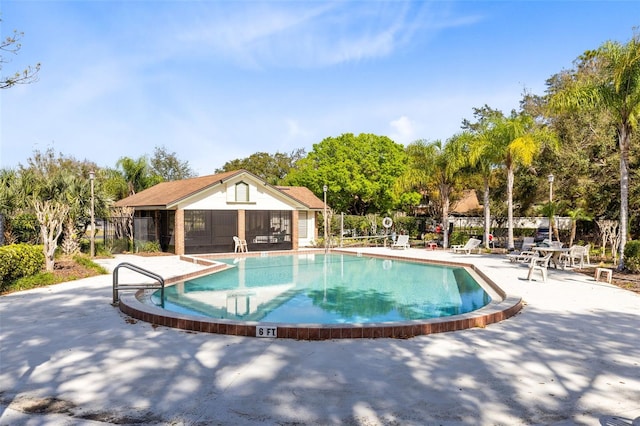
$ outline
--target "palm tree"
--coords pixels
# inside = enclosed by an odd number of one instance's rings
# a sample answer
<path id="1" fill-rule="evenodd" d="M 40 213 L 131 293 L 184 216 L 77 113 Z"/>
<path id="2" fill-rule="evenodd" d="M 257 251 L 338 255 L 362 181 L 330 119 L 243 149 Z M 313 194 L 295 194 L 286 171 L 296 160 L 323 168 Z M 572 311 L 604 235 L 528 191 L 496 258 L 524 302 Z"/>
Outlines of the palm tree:
<path id="1" fill-rule="evenodd" d="M 553 110 L 562 111 L 596 108 L 609 112 L 616 122 L 618 142 L 620 153 L 620 237 L 619 253 L 620 259 L 619 270 L 624 268 L 624 250 L 626 243 L 628 228 L 629 166 L 630 148 L 633 132 L 637 128 L 640 115 L 640 33 L 635 32 L 630 41 L 626 44 L 613 41 L 604 42 L 596 51 L 588 51 L 580 57 L 579 69 L 594 68 L 598 71 L 583 78 L 577 71 L 571 84 L 551 95 L 550 106 Z"/>
<path id="2" fill-rule="evenodd" d="M 593 218 L 589 215 L 587 213 L 582 207 L 578 207 L 574 209 L 567 211 L 567 215 L 570 217 L 572 226 L 570 235 L 569 246 L 572 246 L 575 238 L 577 225 L 577 220 L 586 220 L 591 221 Z"/>
<path id="3" fill-rule="evenodd" d="M 465 150 L 465 140 L 459 134 L 448 140 L 444 145 L 439 139 L 430 143 L 423 140 L 419 140 L 410 144 L 406 150 L 409 157 L 409 166 L 405 174 L 398 179 L 398 185 L 405 189 L 418 187 L 423 190 L 434 187 L 438 195 L 441 207 L 441 221 L 443 225 L 443 247 L 447 248 L 449 244 L 448 239 L 448 225 L 449 209 L 456 190 L 460 182 L 461 170 L 467 163 L 468 156 Z"/>
<path id="4" fill-rule="evenodd" d="M 506 170 L 507 180 L 507 203 L 508 249 L 512 251 L 515 247 L 513 229 L 513 191 L 516 168 L 530 166 L 541 147 L 543 143 L 555 144 L 553 135 L 545 129 L 538 126 L 532 117 L 525 113 L 517 113 L 513 111 L 509 118 L 505 117 L 501 114 L 490 117 L 490 126 L 483 138 L 488 155 Z"/>
<path id="5" fill-rule="evenodd" d="M 6 168 L 8 169 L 0 169 L 0 246 L 4 245 L 5 221 L 10 219 L 19 206 L 19 176 L 15 170 Z"/>
<path id="6" fill-rule="evenodd" d="M 119 159 L 116 165 L 121 171 L 122 174 L 128 185 L 128 195 L 132 195 L 150 187 L 162 181 L 162 177 L 152 174 L 146 157 L 143 156 L 136 160 L 128 157 L 123 157 Z"/>
<path id="7" fill-rule="evenodd" d="M 549 238 L 551 238 L 555 235 L 556 241 L 560 241 L 558 229 L 553 219 L 558 209 L 558 204 L 551 202 L 547 202 L 540 207 L 539 211 L 541 215 L 549 218 Z"/>
<path id="8" fill-rule="evenodd" d="M 478 123 L 471 123 L 466 120 L 463 121 L 463 128 L 470 129 L 461 136 L 466 139 L 469 151 L 469 162 L 473 170 L 481 176 L 483 181 L 483 202 L 484 224 L 484 236 L 485 248 L 489 249 L 489 238 L 491 221 L 490 206 L 490 182 L 501 159 L 501 151 L 493 141 L 491 135 L 491 131 L 495 124 L 497 119 L 503 116 L 501 112 L 492 109 L 485 105 L 484 107 L 475 109 L 474 115 L 479 118 Z"/>

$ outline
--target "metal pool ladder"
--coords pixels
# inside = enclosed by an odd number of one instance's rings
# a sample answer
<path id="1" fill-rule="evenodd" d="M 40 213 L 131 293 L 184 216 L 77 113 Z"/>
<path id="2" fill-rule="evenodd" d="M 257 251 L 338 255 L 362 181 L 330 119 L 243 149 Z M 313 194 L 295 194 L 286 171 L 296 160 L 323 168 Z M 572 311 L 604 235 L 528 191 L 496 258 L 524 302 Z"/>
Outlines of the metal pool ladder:
<path id="1" fill-rule="evenodd" d="M 119 300 L 119 290 L 126 290 L 149 289 L 161 289 L 161 299 L 164 303 L 164 293 L 165 281 L 160 275 L 135 265 L 124 261 L 116 266 L 113 272 L 113 305 L 117 304 Z M 118 270 L 123 267 L 139 273 L 157 281 L 157 282 L 152 283 L 118 284 Z"/>

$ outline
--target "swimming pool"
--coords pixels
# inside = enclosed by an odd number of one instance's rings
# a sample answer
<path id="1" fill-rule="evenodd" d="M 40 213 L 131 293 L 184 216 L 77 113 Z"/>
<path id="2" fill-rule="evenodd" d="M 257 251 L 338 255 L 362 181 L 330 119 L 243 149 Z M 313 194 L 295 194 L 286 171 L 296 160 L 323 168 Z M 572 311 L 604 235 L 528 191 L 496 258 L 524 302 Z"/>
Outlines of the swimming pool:
<path id="1" fill-rule="evenodd" d="M 196 301 L 173 312 L 155 304 L 152 300 L 159 302 L 158 298 L 147 290 L 121 294 L 118 307 L 125 315 L 151 324 L 190 331 L 251 337 L 286 338 L 300 340 L 322 340 L 368 338 L 405 338 L 486 326 L 507 319 L 520 311 L 523 305 L 521 297 L 508 295 L 481 270 L 474 265 L 446 259 L 427 259 L 429 252 L 400 252 L 384 248 L 361 249 L 333 249 L 332 254 L 347 254 L 349 260 L 360 257 L 369 263 L 363 263 L 361 270 L 347 274 L 347 269 L 343 269 L 347 257 L 336 257 L 339 261 L 320 262 L 322 273 L 313 269 L 301 274 L 300 262 L 308 263 L 325 254 L 320 250 L 300 250 L 295 252 L 295 262 L 286 269 L 276 273 L 268 272 L 272 279 L 279 278 L 273 286 L 272 304 L 284 304 L 291 292 L 291 277 L 297 274 L 300 279 L 314 284 L 309 291 L 314 295 L 303 306 L 309 307 L 314 303 L 334 305 L 351 293 L 342 289 L 330 291 L 328 286 L 325 299 L 325 282 L 324 268 L 337 270 L 341 281 L 351 281 L 359 277 L 367 278 L 359 284 L 367 283 L 368 278 L 380 275 L 389 277 L 384 287 L 372 289 L 369 293 L 393 293 L 394 287 L 402 287 L 410 274 L 399 273 L 397 266 L 404 261 L 426 265 L 440 264 L 453 267 L 459 276 L 464 275 L 459 271 L 464 270 L 491 296 L 491 300 L 484 306 L 466 313 L 454 314 L 454 304 L 425 310 L 446 312 L 452 315 L 425 319 L 412 319 L 402 320 L 398 313 L 393 314 L 398 320 L 372 322 L 335 322 L 326 324 L 298 322 L 278 323 L 256 318 L 252 304 L 258 300 L 249 295 L 256 290 L 247 277 L 256 276 L 262 279 L 268 269 L 235 268 L 244 279 L 238 282 L 238 288 L 243 282 L 244 288 L 217 290 L 218 307 L 233 310 L 237 319 L 203 316 L 201 301 Z M 233 267 L 219 262 L 226 256 L 219 255 L 181 256 L 181 260 L 206 266 L 207 272 Z M 373 303 L 369 303 L 350 316 L 361 321 L 366 317 L 371 321 L 381 317 L 379 313 L 382 309 Z M 475 290 L 462 292 L 460 298 L 464 306 L 479 306 L 486 301 L 486 297 Z M 291 255 L 292 251 L 277 253 L 247 253 L 226 261 L 235 266 L 252 258 L 265 257 L 276 259 L 279 254 Z M 185 293 L 185 284 L 190 281 L 201 282 L 194 279 L 203 273 L 193 273 L 181 278 L 177 276 L 171 277 L 168 282 L 175 286 L 175 293 Z M 458 287 L 458 282 L 446 277 L 450 287 Z M 392 307 L 398 312 L 405 313 L 417 310 Z M 198 299 L 198 292 L 189 290 L 186 294 Z M 392 305 L 384 297 L 380 303 L 387 308 Z M 430 301 L 423 296 L 422 305 L 427 305 Z M 423 288 L 432 284 L 424 283 Z"/>
<path id="2" fill-rule="evenodd" d="M 279 324 L 291 323 L 320 324 L 363 324 L 431 319 L 463 314 L 485 307 L 491 300 L 490 295 L 479 285 L 466 268 L 458 266 L 433 265 L 400 260 L 342 254 L 323 254 L 292 255 L 217 259 L 217 261 L 227 263 L 231 268 L 169 287 L 165 291 L 165 297 L 162 302 L 158 291 L 150 298 L 153 303 L 173 312 L 219 319 L 264 322 Z"/>

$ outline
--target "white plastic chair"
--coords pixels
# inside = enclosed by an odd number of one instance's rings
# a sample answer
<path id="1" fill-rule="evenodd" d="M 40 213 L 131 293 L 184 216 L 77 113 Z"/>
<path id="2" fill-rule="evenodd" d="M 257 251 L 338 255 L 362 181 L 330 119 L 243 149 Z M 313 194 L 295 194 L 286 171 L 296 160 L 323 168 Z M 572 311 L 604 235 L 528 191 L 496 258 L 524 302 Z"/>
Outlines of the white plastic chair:
<path id="1" fill-rule="evenodd" d="M 233 238 L 235 245 L 234 252 L 248 252 L 247 243 L 245 239 L 240 239 L 239 237 L 235 236 Z"/>
<path id="2" fill-rule="evenodd" d="M 542 257 L 532 257 L 530 262 L 528 275 L 527 278 L 530 281 L 532 277 L 535 270 L 539 270 L 541 273 L 544 282 L 548 281 L 547 280 L 547 272 L 549 263 L 553 254 L 551 251 Z"/>

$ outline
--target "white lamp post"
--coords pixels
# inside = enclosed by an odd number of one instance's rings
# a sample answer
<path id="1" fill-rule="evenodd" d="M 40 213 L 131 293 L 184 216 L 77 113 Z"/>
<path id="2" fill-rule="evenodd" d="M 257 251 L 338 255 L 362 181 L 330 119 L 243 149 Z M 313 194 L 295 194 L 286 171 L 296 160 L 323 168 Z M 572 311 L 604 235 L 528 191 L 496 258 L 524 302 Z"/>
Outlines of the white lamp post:
<path id="1" fill-rule="evenodd" d="M 549 220 L 549 237 L 550 241 L 553 241 L 552 219 L 553 215 L 552 208 L 553 193 L 553 189 L 554 175 L 549 173 L 548 177 L 548 181 L 550 186 L 549 193 L 549 211 L 550 215 Z"/>
<path id="2" fill-rule="evenodd" d="M 327 223 L 327 205 L 326 203 L 328 186 L 325 184 L 324 186 L 323 184 L 324 205 L 324 243 L 325 253 L 326 253 L 328 248 L 327 243 L 328 236 Z"/>
<path id="3" fill-rule="evenodd" d="M 94 207 L 94 185 L 95 173 L 93 170 L 89 172 L 90 183 L 91 189 L 91 222 L 90 245 L 90 257 L 94 258 L 95 254 L 95 230 Z"/>

